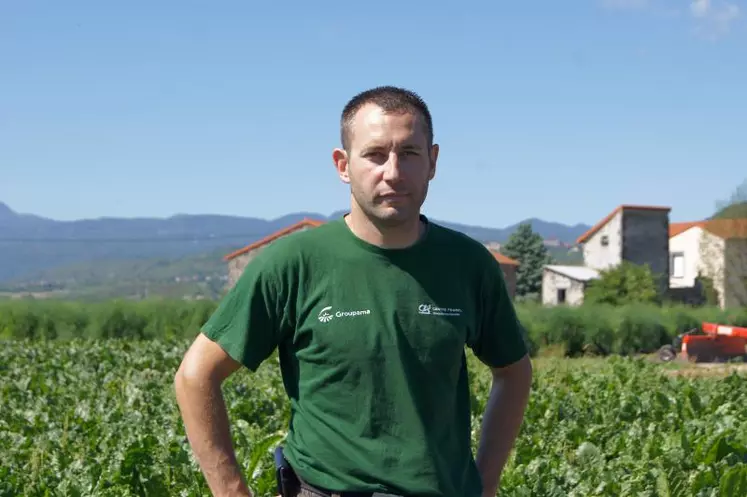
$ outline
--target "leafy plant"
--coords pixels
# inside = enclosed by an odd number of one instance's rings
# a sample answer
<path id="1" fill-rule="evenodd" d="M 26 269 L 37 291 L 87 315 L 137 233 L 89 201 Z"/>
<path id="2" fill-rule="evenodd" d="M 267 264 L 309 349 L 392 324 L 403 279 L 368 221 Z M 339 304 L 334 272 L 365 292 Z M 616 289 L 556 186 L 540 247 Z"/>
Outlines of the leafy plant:
<path id="1" fill-rule="evenodd" d="M 568 496 L 670 495 L 679 497 L 744 495 L 747 479 L 747 386 L 742 377 L 688 379 L 663 375 L 661 370 L 646 361 L 613 356 L 607 359 L 544 359 L 537 361 L 530 400 L 521 432 L 502 479 L 501 497 Z M 190 340 L 165 338 L 146 340 L 122 339 L 8 340 L 0 350 L 0 402 L 4 409 L 0 421 L 0 496 L 210 496 L 188 444 L 172 390 L 173 375 Z M 276 354 L 254 374 L 241 370 L 229 379 L 223 388 L 238 459 L 256 496 L 275 496 L 275 487 L 271 449 L 284 438 L 290 415 Z M 472 399 L 472 443 L 476 449 L 492 375 L 467 351 Z"/>
<path id="2" fill-rule="evenodd" d="M 600 278 L 589 282 L 583 301 L 594 304 L 608 304 L 617 306 L 641 303 L 657 303 L 660 299 L 656 278 L 648 266 L 635 264 L 625 260 L 621 264 L 600 272 Z"/>

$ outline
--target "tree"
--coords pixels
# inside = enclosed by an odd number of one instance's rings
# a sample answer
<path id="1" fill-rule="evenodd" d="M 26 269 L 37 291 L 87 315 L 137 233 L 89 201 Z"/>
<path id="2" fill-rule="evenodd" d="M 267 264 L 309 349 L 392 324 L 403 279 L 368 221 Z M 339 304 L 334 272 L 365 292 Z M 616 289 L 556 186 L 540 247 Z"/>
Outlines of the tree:
<path id="1" fill-rule="evenodd" d="M 517 271 L 516 296 L 525 296 L 531 294 L 539 294 L 541 290 L 543 271 L 544 266 L 553 262 L 541 236 L 533 231 L 530 223 L 521 223 L 501 248 L 503 254 L 516 260 L 520 263 Z"/>
<path id="2" fill-rule="evenodd" d="M 624 260 L 621 264 L 600 272 L 600 279 L 592 280 L 585 291 L 584 302 L 598 304 L 607 304 L 619 306 L 637 303 L 658 303 L 660 299 L 656 277 L 648 265 L 639 265 Z"/>
<path id="3" fill-rule="evenodd" d="M 716 207 L 717 211 L 711 219 L 742 219 L 747 218 L 747 179 L 745 179 L 740 186 L 736 188 L 728 200 L 717 202 Z"/>

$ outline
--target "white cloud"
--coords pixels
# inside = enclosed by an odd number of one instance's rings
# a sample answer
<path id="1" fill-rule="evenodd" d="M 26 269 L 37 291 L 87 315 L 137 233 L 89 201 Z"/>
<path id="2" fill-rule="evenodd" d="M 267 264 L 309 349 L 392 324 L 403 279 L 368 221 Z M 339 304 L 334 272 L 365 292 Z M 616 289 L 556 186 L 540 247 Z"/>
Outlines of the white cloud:
<path id="1" fill-rule="evenodd" d="M 696 23 L 696 32 L 700 35 L 710 39 L 714 39 L 729 32 L 732 24 L 741 16 L 741 10 L 737 4 L 726 1 L 716 2 L 709 0 L 693 0 L 690 4 L 690 12 Z"/>
<path id="2" fill-rule="evenodd" d="M 708 12 L 711 8 L 710 0 L 694 0 L 690 6 L 690 10 L 693 16 L 700 18 L 707 16 Z"/>
<path id="3" fill-rule="evenodd" d="M 688 8 L 684 9 L 679 1 L 669 0 L 599 0 L 606 9 L 615 10 L 642 11 L 648 14 L 665 14 L 668 18 L 689 17 L 695 24 L 695 31 L 699 36 L 711 39 L 717 38 L 729 33 L 732 25 L 741 17 L 742 11 L 734 0 L 688 0 Z"/>

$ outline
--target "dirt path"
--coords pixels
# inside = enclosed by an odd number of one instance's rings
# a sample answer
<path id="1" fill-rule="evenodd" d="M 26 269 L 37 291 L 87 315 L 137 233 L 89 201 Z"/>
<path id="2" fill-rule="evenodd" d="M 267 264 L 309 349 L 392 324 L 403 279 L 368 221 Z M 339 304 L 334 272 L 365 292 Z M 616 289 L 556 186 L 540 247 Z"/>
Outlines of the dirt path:
<path id="1" fill-rule="evenodd" d="M 699 377 L 705 377 L 728 376 L 734 372 L 741 375 L 747 375 L 747 364 L 700 363 L 694 364 L 684 364 L 680 367 L 664 371 L 666 374 L 672 376 L 681 376 L 694 378 Z"/>

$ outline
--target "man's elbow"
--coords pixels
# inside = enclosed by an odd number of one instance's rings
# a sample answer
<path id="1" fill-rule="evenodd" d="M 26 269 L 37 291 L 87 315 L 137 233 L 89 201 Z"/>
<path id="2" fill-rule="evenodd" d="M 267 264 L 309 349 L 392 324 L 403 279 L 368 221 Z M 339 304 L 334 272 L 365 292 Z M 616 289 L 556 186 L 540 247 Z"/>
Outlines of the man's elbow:
<path id="1" fill-rule="evenodd" d="M 528 354 L 517 361 L 505 367 L 497 368 L 492 369 L 494 380 L 504 383 L 508 383 L 522 386 L 527 389 L 531 387 L 534 372 L 532 363 Z"/>
<path id="2" fill-rule="evenodd" d="M 179 391 L 220 387 L 225 380 L 229 376 L 239 368 L 240 364 L 234 360 L 217 345 L 202 335 L 200 335 L 186 352 L 174 376 L 174 387 Z"/>
<path id="3" fill-rule="evenodd" d="M 178 401 L 180 401 L 183 397 L 190 384 L 195 384 L 197 381 L 197 375 L 194 367 L 190 367 L 186 357 L 185 357 L 180 364 L 173 377 L 173 385 L 176 395 Z"/>

